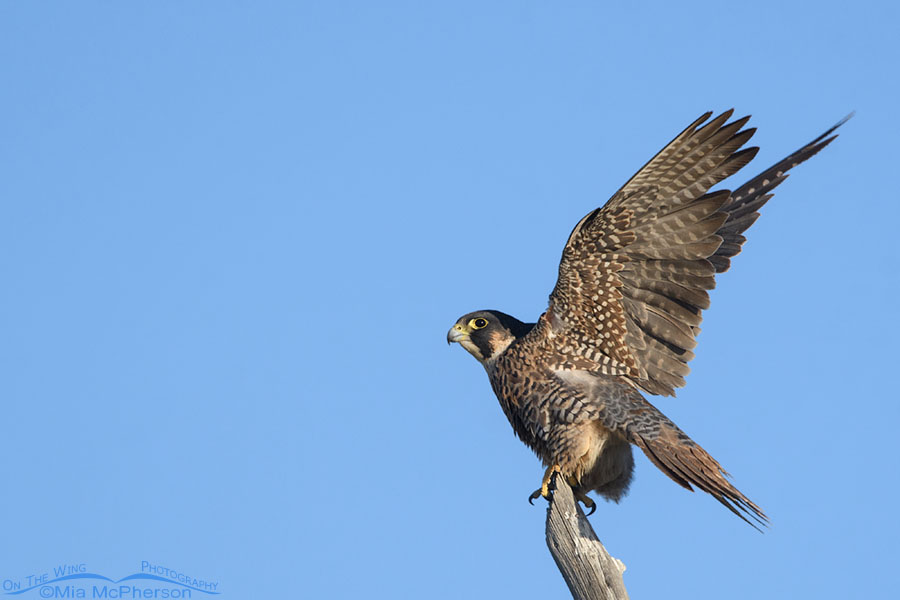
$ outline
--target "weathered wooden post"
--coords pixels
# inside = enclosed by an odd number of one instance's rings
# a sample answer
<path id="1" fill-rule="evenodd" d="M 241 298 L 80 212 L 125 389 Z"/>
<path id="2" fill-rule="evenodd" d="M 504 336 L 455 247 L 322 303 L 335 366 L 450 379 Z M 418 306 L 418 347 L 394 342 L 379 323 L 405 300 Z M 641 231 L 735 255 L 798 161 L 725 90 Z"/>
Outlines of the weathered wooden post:
<path id="1" fill-rule="evenodd" d="M 578 600 L 626 600 L 628 596 L 623 580 L 625 565 L 620 561 L 610 556 L 596 535 L 581 507 L 576 503 L 570 487 L 560 478 L 556 479 L 554 493 L 547 510 L 546 539 L 548 547 L 574 598 Z"/>

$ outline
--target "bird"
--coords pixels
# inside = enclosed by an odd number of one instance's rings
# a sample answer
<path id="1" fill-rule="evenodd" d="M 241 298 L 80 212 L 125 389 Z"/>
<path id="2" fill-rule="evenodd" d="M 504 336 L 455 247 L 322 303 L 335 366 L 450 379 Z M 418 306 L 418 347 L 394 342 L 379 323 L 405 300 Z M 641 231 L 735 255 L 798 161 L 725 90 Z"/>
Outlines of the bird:
<path id="1" fill-rule="evenodd" d="M 549 500 L 560 476 L 591 515 L 597 507 L 588 492 L 617 503 L 627 494 L 634 472 L 633 445 L 640 449 L 657 468 L 683 488 L 703 490 L 751 526 L 768 525 L 766 513 L 730 482 L 722 465 L 643 396 L 672 396 L 685 385 L 703 311 L 708 308 L 716 274 L 727 271 L 746 240 L 744 233 L 759 217 L 760 211 L 793 168 L 817 154 L 837 137 L 834 132 L 852 113 L 818 137 L 733 190 L 709 190 L 747 165 L 758 152 L 758 147 L 744 147 L 757 130 L 745 127 L 750 116 L 731 120 L 733 108 L 714 117 L 711 111 L 700 116 L 663 148 L 603 205 L 578 221 L 565 244 L 547 310 L 532 324 L 496 310 L 481 310 L 462 315 L 448 331 L 447 343 L 458 343 L 483 365 L 499 403 L 517 437 L 535 452 L 546 468 L 539 487 L 529 498 L 529 503 L 541 496 Z"/>

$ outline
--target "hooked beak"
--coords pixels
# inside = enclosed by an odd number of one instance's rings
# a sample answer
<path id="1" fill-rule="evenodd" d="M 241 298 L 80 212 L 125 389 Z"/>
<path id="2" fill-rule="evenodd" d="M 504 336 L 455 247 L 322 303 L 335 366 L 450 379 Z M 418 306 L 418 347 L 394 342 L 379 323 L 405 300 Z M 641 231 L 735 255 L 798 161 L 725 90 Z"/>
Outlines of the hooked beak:
<path id="1" fill-rule="evenodd" d="M 447 339 L 448 345 L 455 342 L 457 343 L 462 341 L 468 338 L 469 336 L 468 332 L 465 330 L 464 326 L 460 324 L 455 324 L 449 331 L 447 335 Z"/>

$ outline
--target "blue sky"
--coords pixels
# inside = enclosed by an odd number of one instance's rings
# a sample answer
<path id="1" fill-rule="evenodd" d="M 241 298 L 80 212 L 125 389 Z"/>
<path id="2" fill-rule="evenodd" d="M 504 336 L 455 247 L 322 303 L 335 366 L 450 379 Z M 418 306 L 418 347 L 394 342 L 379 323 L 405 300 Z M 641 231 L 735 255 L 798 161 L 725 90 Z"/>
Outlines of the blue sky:
<path id="1" fill-rule="evenodd" d="M 0 408 L 0 584 L 72 563 L 114 579 L 133 573 L 146 561 L 218 583 L 223 598 L 326 597 L 422 598 L 563 597 L 566 591 L 543 542 L 544 508 L 525 502 L 543 473 L 539 462 L 511 433 L 478 363 L 444 337 L 458 315 L 490 307 L 533 321 L 545 308 L 562 246 L 574 222 L 603 202 L 661 146 L 706 109 L 752 113 L 761 152 L 734 186 L 856 110 L 838 141 L 783 183 L 712 298 L 687 388 L 655 403 L 730 470 L 738 487 L 767 511 L 774 525 L 761 536 L 704 495 L 686 493 L 639 456 L 632 492 L 620 505 L 601 503 L 591 521 L 610 552 L 627 563 L 626 582 L 634 598 L 882 597 L 895 586 L 898 493 L 896 360 L 898 275 L 896 170 L 898 7 L 889 2 L 810 3 L 392 2 L 86 2 L 0 2 L 0 274 Z"/>

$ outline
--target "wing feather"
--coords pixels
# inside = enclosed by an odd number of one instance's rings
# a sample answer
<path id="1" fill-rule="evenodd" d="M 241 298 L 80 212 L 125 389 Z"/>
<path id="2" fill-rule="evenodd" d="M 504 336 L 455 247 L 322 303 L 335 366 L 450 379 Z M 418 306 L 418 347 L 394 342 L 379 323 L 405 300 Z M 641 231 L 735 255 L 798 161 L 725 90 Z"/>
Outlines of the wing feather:
<path id="1" fill-rule="evenodd" d="M 760 209 L 772 196 L 772 190 L 786 178 L 788 170 L 816 154 L 836 137 L 832 132 L 847 119 L 735 190 L 708 191 L 712 187 L 742 168 L 756 155 L 757 147 L 743 148 L 756 130 L 744 128 L 749 116 L 729 122 L 731 109 L 714 118 L 710 112 L 698 118 L 639 170 L 609 201 L 580 220 L 568 238 L 560 264 L 558 281 L 551 295 L 549 310 L 527 337 L 558 358 L 560 368 L 575 368 L 628 378 L 638 387 L 652 394 L 673 395 L 675 388 L 684 386 L 704 310 L 710 306 L 708 291 L 715 287 L 714 274 L 728 270 L 731 258 L 739 253 L 746 239 L 743 233 L 758 219 Z"/>

